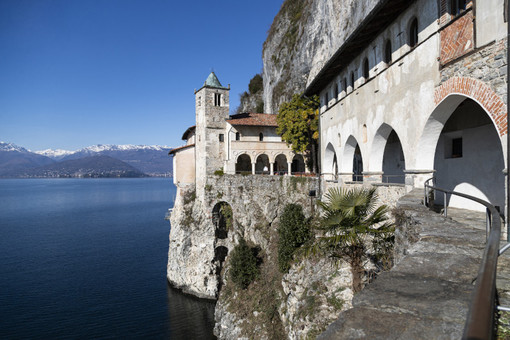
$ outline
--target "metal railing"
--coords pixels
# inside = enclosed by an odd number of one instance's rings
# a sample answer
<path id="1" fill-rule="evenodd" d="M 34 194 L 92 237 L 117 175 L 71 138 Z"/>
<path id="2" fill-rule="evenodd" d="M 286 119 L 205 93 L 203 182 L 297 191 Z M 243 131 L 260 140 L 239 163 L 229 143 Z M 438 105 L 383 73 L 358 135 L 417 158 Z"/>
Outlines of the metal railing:
<path id="1" fill-rule="evenodd" d="M 454 195 L 469 199 L 485 206 L 487 210 L 487 241 L 483 256 L 482 262 L 479 269 L 468 315 L 466 321 L 462 339 L 490 339 L 494 338 L 496 309 L 501 310 L 510 310 L 508 307 L 496 306 L 496 284 L 497 262 L 499 256 L 510 247 L 508 244 L 500 250 L 499 246 L 501 235 L 501 219 L 504 218 L 496 208 L 496 207 L 485 201 L 469 195 L 441 188 L 428 184 L 435 179 L 433 177 L 425 182 L 424 186 L 425 197 L 424 204 L 429 207 L 429 197 L 431 190 L 443 192 L 444 198 L 444 215 L 447 216 L 447 195 Z"/>

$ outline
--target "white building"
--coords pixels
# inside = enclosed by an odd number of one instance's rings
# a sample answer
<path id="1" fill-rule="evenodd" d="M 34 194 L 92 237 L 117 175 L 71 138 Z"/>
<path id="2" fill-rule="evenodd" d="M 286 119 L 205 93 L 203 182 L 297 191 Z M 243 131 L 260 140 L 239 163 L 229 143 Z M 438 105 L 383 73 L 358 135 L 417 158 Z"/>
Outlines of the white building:
<path id="1" fill-rule="evenodd" d="M 507 24 L 504 17 L 504 0 L 467 1 L 455 0 L 446 1 L 430 0 L 413 1 L 403 0 L 380 1 L 310 83 L 305 91 L 306 95 L 319 94 L 321 99 L 320 124 L 320 153 L 322 178 L 347 184 L 353 181 L 363 181 L 405 183 L 407 188 L 421 187 L 428 178 L 436 176 L 436 186 L 477 196 L 503 208 L 505 204 L 505 180 L 507 117 L 507 59 Z M 454 196 L 447 202 L 450 206 L 474 209 L 485 209 L 476 203 Z"/>

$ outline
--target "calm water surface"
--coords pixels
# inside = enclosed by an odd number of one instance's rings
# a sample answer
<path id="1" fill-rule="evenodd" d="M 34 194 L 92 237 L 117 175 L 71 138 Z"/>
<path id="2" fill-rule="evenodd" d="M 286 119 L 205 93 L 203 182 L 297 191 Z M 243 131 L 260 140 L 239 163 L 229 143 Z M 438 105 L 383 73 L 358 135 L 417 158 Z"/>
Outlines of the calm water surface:
<path id="1" fill-rule="evenodd" d="M 37 338 L 121 338 L 212 339 L 214 305 L 182 294 L 168 287 L 166 280 L 169 223 L 163 219 L 166 211 L 173 203 L 175 188 L 169 179 L 19 179 L 15 180 L 0 180 L 0 339 Z"/>

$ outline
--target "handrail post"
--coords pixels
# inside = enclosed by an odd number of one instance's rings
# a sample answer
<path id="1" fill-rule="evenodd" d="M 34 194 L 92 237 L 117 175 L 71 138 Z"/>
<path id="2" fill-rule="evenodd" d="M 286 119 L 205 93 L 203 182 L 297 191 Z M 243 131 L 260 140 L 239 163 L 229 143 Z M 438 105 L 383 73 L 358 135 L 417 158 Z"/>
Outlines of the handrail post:
<path id="1" fill-rule="evenodd" d="M 428 187 L 427 183 L 425 183 L 424 198 L 424 202 L 426 207 L 430 206 L 429 205 L 428 202 Z"/>
<path id="2" fill-rule="evenodd" d="M 444 216 L 447 217 L 447 194 L 448 193 L 444 192 Z"/>
<path id="3" fill-rule="evenodd" d="M 491 225 L 492 222 L 490 221 L 492 220 L 491 213 L 489 209 L 490 208 L 486 208 L 486 242 L 489 236 Z"/>

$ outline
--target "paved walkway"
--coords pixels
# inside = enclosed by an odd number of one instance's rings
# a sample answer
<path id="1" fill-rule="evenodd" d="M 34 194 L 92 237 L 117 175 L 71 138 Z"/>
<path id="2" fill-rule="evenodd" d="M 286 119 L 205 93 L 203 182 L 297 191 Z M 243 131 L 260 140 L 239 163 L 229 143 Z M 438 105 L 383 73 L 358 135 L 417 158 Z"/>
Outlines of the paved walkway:
<path id="1" fill-rule="evenodd" d="M 471 296 L 485 244 L 485 230 L 480 221 L 474 223 L 465 218 L 461 223 L 430 211 L 421 204 L 422 190 L 415 190 L 399 200 L 398 205 L 404 209 L 409 217 L 406 230 L 398 230 L 396 236 L 404 241 L 410 239 L 414 241 L 403 245 L 400 260 L 390 271 L 382 273 L 375 281 L 364 288 L 353 300 L 353 308 L 340 314 L 338 318 L 318 339 L 460 339 L 461 338 Z M 449 211 L 451 217 L 455 218 L 456 212 Z M 464 223 L 476 225 L 468 226 Z"/>

